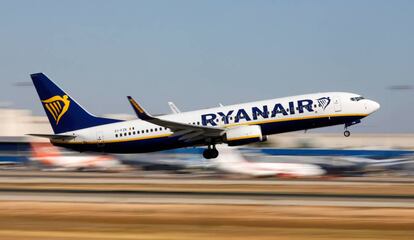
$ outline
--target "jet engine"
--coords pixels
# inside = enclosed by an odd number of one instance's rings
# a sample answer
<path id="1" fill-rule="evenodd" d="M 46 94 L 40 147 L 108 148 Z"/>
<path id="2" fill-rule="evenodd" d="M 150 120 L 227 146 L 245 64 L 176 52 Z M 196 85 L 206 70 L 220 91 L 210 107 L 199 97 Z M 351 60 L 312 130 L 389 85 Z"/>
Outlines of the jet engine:
<path id="1" fill-rule="evenodd" d="M 230 146 L 237 146 L 252 143 L 258 142 L 262 142 L 267 140 L 267 136 L 263 136 L 260 126 L 256 125 L 253 125 L 249 126 L 240 126 L 232 128 L 227 129 L 225 136 L 225 142 Z"/>

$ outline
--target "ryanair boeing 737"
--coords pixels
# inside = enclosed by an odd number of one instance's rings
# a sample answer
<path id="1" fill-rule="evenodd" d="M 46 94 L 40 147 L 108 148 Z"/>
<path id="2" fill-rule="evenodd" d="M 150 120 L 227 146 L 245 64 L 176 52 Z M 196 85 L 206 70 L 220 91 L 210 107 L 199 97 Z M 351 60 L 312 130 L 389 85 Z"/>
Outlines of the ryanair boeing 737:
<path id="1" fill-rule="evenodd" d="M 347 138 L 350 134 L 347 128 L 358 123 L 364 118 L 378 110 L 380 106 L 377 102 L 367 99 L 357 94 L 341 92 L 330 92 L 302 95 L 219 107 L 188 112 L 177 112 L 171 115 L 153 116 L 146 111 L 132 98 L 128 96 L 129 101 L 139 119 L 130 121 L 98 117 L 91 114 L 79 105 L 76 101 L 42 73 L 38 73 L 30 75 L 51 124 L 54 134 L 30 134 L 33 136 L 49 138 L 53 145 L 69 148 L 78 151 L 90 151 L 110 153 L 140 153 L 195 146 L 208 146 L 202 155 L 207 159 L 216 158 L 219 154 L 215 146 L 222 143 L 234 146 L 265 141 L 268 135 L 344 124 L 345 130 L 344 134 Z"/>

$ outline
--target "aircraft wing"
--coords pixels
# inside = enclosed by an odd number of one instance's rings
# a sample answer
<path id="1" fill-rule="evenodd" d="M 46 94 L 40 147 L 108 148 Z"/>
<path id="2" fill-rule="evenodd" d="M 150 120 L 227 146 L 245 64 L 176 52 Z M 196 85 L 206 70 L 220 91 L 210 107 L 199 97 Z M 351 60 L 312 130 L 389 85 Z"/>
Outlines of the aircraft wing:
<path id="1" fill-rule="evenodd" d="M 28 134 L 26 135 L 37 137 L 47 138 L 51 140 L 68 140 L 72 139 L 76 137 L 75 135 L 63 135 L 47 134 Z"/>
<path id="2" fill-rule="evenodd" d="M 169 128 L 174 132 L 170 137 L 177 136 L 182 136 L 178 139 L 188 142 L 200 140 L 207 138 L 215 138 L 220 137 L 224 134 L 225 130 L 224 128 L 194 125 L 166 120 L 155 117 L 147 113 L 132 97 L 128 96 L 128 99 L 134 110 L 136 114 L 140 119 L 160 126 Z"/>

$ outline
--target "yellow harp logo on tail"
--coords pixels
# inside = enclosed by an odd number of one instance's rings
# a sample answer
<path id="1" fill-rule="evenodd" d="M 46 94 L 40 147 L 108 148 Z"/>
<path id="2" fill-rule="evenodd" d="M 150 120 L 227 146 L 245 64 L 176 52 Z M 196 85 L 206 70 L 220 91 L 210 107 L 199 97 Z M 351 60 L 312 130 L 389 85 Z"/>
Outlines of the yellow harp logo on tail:
<path id="1" fill-rule="evenodd" d="M 70 101 L 67 95 L 59 96 L 58 95 L 42 101 L 45 107 L 53 117 L 55 120 L 57 126 L 59 122 L 62 117 L 67 111 L 69 109 Z"/>

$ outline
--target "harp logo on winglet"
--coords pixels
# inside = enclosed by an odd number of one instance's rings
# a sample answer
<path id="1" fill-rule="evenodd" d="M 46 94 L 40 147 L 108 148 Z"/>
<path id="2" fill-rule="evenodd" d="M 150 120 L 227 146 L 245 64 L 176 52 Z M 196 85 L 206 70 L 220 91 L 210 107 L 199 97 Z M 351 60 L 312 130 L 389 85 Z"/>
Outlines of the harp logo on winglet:
<path id="1" fill-rule="evenodd" d="M 130 100 L 129 100 L 132 105 L 133 105 L 135 109 L 139 111 L 139 113 L 143 114 L 144 112 L 144 111 L 141 107 L 135 100 L 131 98 Z"/>
<path id="2" fill-rule="evenodd" d="M 68 96 L 67 95 L 59 96 L 58 95 L 45 100 L 41 100 L 44 105 L 44 106 L 54 119 L 56 123 L 56 125 L 58 125 L 60 120 L 68 110 L 69 109 L 70 101 Z"/>

